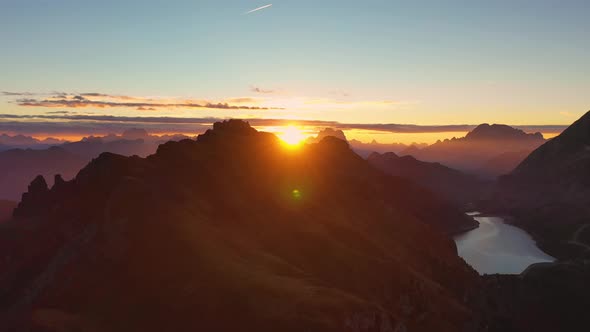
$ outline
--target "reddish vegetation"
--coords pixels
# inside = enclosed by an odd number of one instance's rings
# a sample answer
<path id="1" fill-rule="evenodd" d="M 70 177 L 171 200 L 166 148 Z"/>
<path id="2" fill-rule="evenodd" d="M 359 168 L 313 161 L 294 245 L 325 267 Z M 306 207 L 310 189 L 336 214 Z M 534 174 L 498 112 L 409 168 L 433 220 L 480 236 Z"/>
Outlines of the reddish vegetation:
<path id="1" fill-rule="evenodd" d="M 61 182 L 48 191 L 35 184 L 15 214 L 21 216 L 0 231 L 0 249 L 9 259 L 0 260 L 0 319 L 18 330 L 47 331 L 79 330 L 90 331 L 349 331 L 459 331 L 474 319 L 466 299 L 478 282 L 478 276 L 457 256 L 454 243 L 426 223 L 449 223 L 464 216 L 433 195 L 404 180 L 384 175 L 352 152 L 345 142 L 332 138 L 294 150 L 284 149 L 275 136 L 255 131 L 242 121 L 219 123 L 197 139 L 162 144 L 156 154 L 144 159 L 105 154 L 94 160 L 71 182 Z"/>

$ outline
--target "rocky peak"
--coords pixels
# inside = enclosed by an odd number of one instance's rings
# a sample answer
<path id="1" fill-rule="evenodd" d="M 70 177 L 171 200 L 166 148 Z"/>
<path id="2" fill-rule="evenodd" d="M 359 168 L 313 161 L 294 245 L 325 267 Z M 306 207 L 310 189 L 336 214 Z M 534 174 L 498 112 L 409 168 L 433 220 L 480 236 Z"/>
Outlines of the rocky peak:
<path id="1" fill-rule="evenodd" d="M 333 137 L 343 141 L 347 141 L 347 139 L 343 131 L 342 130 L 338 130 L 331 128 L 326 128 L 318 132 L 317 136 L 314 139 L 313 137 L 308 139 L 306 143 L 318 143 L 327 137 Z"/>
<path id="2" fill-rule="evenodd" d="M 34 179 L 28 187 L 28 192 L 31 194 L 42 194 L 48 191 L 48 186 L 43 176 L 39 175 L 38 176 L 34 178 Z"/>
<path id="3" fill-rule="evenodd" d="M 218 122 L 214 123 L 213 128 L 208 130 L 203 134 L 198 136 L 197 141 L 202 142 L 211 140 L 220 137 L 238 137 L 251 136 L 259 132 L 250 126 L 250 125 L 247 121 L 235 119 L 225 120 L 226 121 Z"/>
<path id="4" fill-rule="evenodd" d="M 46 181 L 43 176 L 39 175 L 34 179 L 28 187 L 28 191 L 22 195 L 22 200 L 14 211 L 14 217 L 26 217 L 36 215 L 44 209 L 46 205 L 47 199 L 46 199 L 49 193 L 49 189 Z"/>
<path id="5" fill-rule="evenodd" d="M 66 181 L 62 178 L 61 174 L 56 174 L 54 177 L 54 184 L 52 188 L 52 190 L 59 190 L 59 188 L 62 188 L 66 183 Z"/>
<path id="6" fill-rule="evenodd" d="M 522 130 L 511 127 L 507 125 L 493 124 L 492 126 L 486 123 L 478 126 L 466 135 L 466 138 L 470 140 L 520 140 L 524 139 L 531 140 L 542 140 L 544 139 L 541 133 L 528 134 Z"/>

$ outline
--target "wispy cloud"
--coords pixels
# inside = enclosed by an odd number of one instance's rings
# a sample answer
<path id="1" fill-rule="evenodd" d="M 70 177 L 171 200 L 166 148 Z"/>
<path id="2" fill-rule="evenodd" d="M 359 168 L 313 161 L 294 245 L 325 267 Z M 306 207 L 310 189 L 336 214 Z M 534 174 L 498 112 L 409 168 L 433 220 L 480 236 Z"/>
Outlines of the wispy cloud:
<path id="1" fill-rule="evenodd" d="M 273 4 L 268 4 L 263 6 L 262 6 L 254 9 L 247 12 L 243 13 L 243 15 L 247 15 L 261 10 L 266 9 L 273 6 Z"/>
<path id="2" fill-rule="evenodd" d="M 277 92 L 277 90 L 269 89 L 265 89 L 260 87 L 254 86 L 252 86 L 250 90 L 253 92 L 261 94 L 273 94 Z"/>
<path id="3" fill-rule="evenodd" d="M 225 101 L 215 101 L 184 99 L 159 99 L 114 95 L 92 92 L 76 94 L 61 93 L 45 98 L 35 98 L 36 94 L 12 93 L 8 96 L 19 97 L 23 97 L 15 100 L 16 104 L 23 107 L 66 108 L 134 108 L 141 111 L 151 111 L 166 108 L 185 108 L 192 109 L 196 108 L 211 109 L 240 110 L 278 110 L 283 108 L 273 107 L 267 107 L 257 106 L 264 100 L 253 98 L 244 97 L 238 98 L 232 98 Z"/>
<path id="4" fill-rule="evenodd" d="M 20 96 L 33 96 L 37 95 L 35 93 L 27 92 L 16 92 L 2 91 L 1 90 L 0 95 L 5 96 L 11 97 Z"/>

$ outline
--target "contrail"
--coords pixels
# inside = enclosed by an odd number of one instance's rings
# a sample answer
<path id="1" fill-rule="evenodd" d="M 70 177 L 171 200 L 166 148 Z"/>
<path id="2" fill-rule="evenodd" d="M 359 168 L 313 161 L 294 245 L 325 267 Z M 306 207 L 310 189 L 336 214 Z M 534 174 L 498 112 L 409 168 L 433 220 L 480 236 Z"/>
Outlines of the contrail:
<path id="1" fill-rule="evenodd" d="M 270 7 L 274 4 L 267 4 L 269 5 L 262 6 L 258 8 L 252 10 L 244 13 L 243 15 L 251 14 L 251 13 L 265 9 Z"/>

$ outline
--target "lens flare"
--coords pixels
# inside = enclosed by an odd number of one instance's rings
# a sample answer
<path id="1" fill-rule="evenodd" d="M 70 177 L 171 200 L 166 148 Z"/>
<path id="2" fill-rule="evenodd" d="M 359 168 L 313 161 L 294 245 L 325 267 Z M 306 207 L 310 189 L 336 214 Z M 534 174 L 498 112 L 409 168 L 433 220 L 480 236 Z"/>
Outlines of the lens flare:
<path id="1" fill-rule="evenodd" d="M 302 196 L 301 192 L 297 189 L 295 189 L 292 191 L 292 195 L 293 199 L 297 200 L 301 200 Z"/>

